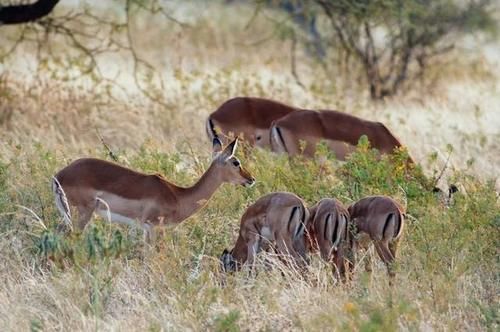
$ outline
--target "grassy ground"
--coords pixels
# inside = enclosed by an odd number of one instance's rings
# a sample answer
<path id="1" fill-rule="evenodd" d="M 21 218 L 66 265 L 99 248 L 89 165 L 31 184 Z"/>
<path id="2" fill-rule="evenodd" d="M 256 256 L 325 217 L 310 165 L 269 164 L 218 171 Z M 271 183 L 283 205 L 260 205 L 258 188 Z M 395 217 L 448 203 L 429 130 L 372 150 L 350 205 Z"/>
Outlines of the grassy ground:
<path id="1" fill-rule="evenodd" d="M 165 106 L 159 106 L 134 92 L 127 66 L 108 57 L 100 59 L 110 73 L 122 64 L 124 69 L 120 79 L 127 89 L 113 100 L 89 81 L 70 83 L 50 77 L 47 72 L 31 75 L 32 57 L 29 46 L 0 68 L 4 74 L 0 89 L 0 261 L 0 325 L 7 330 L 145 330 L 353 330 L 497 330 L 499 325 L 499 271 L 500 208 L 497 195 L 500 166 L 500 82 L 497 44 L 473 42 L 474 52 L 458 49 L 451 64 L 443 65 L 434 85 L 424 82 L 415 90 L 382 103 L 373 103 L 353 79 L 323 72 L 300 52 L 298 71 L 307 89 L 296 85 L 290 73 L 289 42 L 276 38 L 257 46 L 252 43 L 266 35 L 272 25 L 264 16 L 245 29 L 253 9 L 238 5 L 227 7 L 201 2 L 172 6 L 173 13 L 190 24 L 188 29 L 157 19 L 137 24 L 137 33 L 149 32 L 140 50 L 163 71 Z M 458 183 L 461 191 L 448 209 L 422 186 L 418 172 L 403 173 L 397 162 L 377 161 L 363 147 L 347 164 L 291 161 L 264 151 L 240 152 L 241 161 L 259 181 L 251 190 L 225 184 L 202 211 L 174 229 L 168 229 L 153 251 L 146 249 L 139 231 L 106 224 L 98 219 L 82 233 L 64 236 L 54 231 L 60 221 L 50 192 L 49 179 L 58 169 L 80 156 L 108 157 L 95 131 L 111 146 L 123 164 L 147 172 L 158 172 L 180 185 L 192 184 L 209 164 L 210 144 L 204 135 L 204 118 L 227 98 L 239 95 L 265 96 L 303 107 L 336 109 L 384 121 L 401 139 L 429 177 L 440 172 L 449 154 L 451 159 L 440 184 Z M 360 268 L 350 289 L 335 283 L 328 268 L 315 256 L 307 279 L 283 268 L 262 272 L 250 280 L 243 272 L 229 277 L 222 288 L 217 259 L 222 250 L 234 244 L 242 211 L 261 195 L 278 189 L 296 192 L 310 204 L 325 196 L 335 196 L 347 203 L 368 194 L 390 194 L 407 206 L 409 217 L 402 244 L 396 286 L 389 289 L 384 269 L 378 262 L 371 277 Z"/>

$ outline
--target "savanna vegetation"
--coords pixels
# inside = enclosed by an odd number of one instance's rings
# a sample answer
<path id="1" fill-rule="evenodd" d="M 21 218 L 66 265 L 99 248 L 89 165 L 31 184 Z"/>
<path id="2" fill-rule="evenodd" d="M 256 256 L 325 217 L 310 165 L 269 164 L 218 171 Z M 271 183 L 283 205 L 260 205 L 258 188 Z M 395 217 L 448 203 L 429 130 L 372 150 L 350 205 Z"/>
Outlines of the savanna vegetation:
<path id="1" fill-rule="evenodd" d="M 500 162 L 500 76 L 500 44 L 486 34 L 464 35 L 453 41 L 455 48 L 426 62 L 425 77 L 381 102 L 372 100 L 363 67 L 352 65 L 347 72 L 340 69 L 343 63 L 336 52 L 326 51 L 327 66 L 296 38 L 290 38 L 289 28 L 299 37 L 302 29 L 279 8 L 245 2 L 190 1 L 160 3 L 162 11 L 146 2 L 68 3 L 62 0 L 42 22 L 0 27 L 0 305 L 1 330 L 203 330 L 226 331 L 251 330 L 385 330 L 497 330 L 500 322 L 499 285 L 500 207 L 498 199 Z M 253 188 L 224 185 L 200 212 L 175 228 L 167 228 L 152 249 L 145 244 L 141 230 L 109 224 L 97 216 L 83 232 L 63 233 L 56 231 L 61 219 L 54 205 L 49 181 L 55 172 L 80 156 L 95 156 L 146 172 L 161 174 L 179 185 L 191 185 L 209 165 L 211 144 L 205 136 L 204 118 L 226 99 L 240 95 L 268 97 L 306 108 L 335 109 L 384 122 L 406 145 L 419 166 L 407 170 L 405 150 L 379 160 L 364 139 L 347 162 L 339 162 L 324 148 L 314 160 L 292 159 L 261 150 L 239 149 L 239 159 L 258 181 Z M 406 207 L 408 216 L 401 246 L 395 285 L 389 288 L 385 267 L 376 259 L 371 277 L 360 264 L 350 288 L 333 280 L 330 268 L 314 255 L 306 277 L 281 265 L 272 255 L 261 255 L 258 261 L 275 260 L 276 269 L 259 268 L 259 274 L 249 279 L 245 271 L 224 277 L 219 270 L 218 255 L 234 244 L 243 210 L 263 194 L 279 190 L 293 191 L 310 204 L 330 195 L 348 204 L 366 195 L 389 194 Z M 456 183 L 460 190 L 448 206 L 431 190 L 434 183 L 446 190 L 448 183 Z M 318 30 L 330 25 L 329 18 L 318 14 Z M 72 40 L 63 28 L 68 25 L 80 32 Z M 495 19 L 499 9 L 491 5 L 489 14 Z M 113 51 L 100 52 L 101 41 Z"/>

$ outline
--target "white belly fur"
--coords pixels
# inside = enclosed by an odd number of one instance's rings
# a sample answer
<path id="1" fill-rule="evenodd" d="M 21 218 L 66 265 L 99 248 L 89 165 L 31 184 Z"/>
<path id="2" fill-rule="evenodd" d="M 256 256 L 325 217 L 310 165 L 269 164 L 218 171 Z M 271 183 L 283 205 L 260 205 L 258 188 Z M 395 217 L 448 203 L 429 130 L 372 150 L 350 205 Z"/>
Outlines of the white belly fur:
<path id="1" fill-rule="evenodd" d="M 148 200 L 135 200 L 129 199 L 107 192 L 100 192 L 95 195 L 99 202 L 95 211 L 107 221 L 110 217 L 112 222 L 130 225 L 137 225 L 137 221 L 143 217 L 145 210 L 151 206 L 152 202 Z"/>
<path id="2" fill-rule="evenodd" d="M 97 208 L 96 213 L 104 219 L 111 222 L 121 224 L 127 225 L 133 227 L 139 226 L 139 222 L 137 220 L 109 211 L 106 209 L 98 209 Z"/>

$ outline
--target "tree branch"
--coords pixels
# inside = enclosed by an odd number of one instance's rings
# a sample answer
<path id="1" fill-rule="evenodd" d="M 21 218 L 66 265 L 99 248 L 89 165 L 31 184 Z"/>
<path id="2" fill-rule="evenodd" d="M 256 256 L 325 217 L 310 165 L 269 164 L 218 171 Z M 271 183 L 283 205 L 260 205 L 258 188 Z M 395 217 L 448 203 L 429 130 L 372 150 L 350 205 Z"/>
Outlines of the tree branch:
<path id="1" fill-rule="evenodd" d="M 305 90 L 306 89 L 304 85 L 301 81 L 298 75 L 296 65 L 296 49 L 297 39 L 294 31 L 292 29 L 292 36 L 291 51 L 290 49 L 291 55 L 291 72 L 296 82 L 301 88 Z"/>
<path id="2" fill-rule="evenodd" d="M 59 1 L 60 0 L 40 0 L 34 3 L 25 5 L 0 6 L 0 25 L 5 25 L 20 24 L 35 21 L 49 14 L 54 8 Z"/>

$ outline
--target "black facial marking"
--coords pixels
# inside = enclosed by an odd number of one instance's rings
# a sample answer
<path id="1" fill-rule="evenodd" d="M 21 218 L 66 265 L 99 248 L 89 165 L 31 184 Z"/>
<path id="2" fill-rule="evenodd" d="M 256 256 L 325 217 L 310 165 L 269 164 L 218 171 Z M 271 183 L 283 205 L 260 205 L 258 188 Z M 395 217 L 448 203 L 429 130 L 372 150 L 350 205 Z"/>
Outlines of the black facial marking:
<path id="1" fill-rule="evenodd" d="M 456 185 L 452 184 L 453 185 L 450 185 L 449 189 L 449 193 L 450 195 L 459 191 L 458 187 Z"/>

